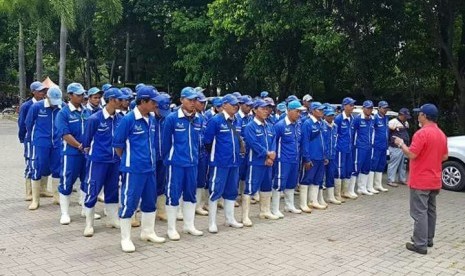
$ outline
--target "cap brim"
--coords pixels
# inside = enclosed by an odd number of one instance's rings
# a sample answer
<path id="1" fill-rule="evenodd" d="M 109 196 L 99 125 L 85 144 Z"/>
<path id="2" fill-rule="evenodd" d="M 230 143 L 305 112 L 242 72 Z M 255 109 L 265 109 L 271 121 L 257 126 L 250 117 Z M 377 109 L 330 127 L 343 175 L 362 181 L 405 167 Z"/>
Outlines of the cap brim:
<path id="1" fill-rule="evenodd" d="M 199 97 L 196 95 L 192 95 L 194 96 L 180 97 L 183 98 L 191 100 L 196 99 Z"/>
<path id="2" fill-rule="evenodd" d="M 50 103 L 55 106 L 63 104 L 62 103 L 62 99 L 53 99 L 49 98 Z"/>
<path id="3" fill-rule="evenodd" d="M 34 90 L 32 91 L 34 92 L 39 92 L 43 90 L 48 89 L 46 86 L 43 85 L 38 87 Z"/>
<path id="4" fill-rule="evenodd" d="M 196 99 L 200 102 L 206 102 L 209 100 L 206 98 L 204 99 Z"/>

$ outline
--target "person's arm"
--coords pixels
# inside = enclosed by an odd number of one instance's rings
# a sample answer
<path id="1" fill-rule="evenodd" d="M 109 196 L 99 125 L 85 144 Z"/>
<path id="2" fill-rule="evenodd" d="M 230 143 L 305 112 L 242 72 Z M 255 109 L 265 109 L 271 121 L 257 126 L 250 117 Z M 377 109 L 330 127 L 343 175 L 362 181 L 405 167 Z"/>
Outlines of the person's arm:
<path id="1" fill-rule="evenodd" d="M 252 123 L 250 123 L 246 126 L 245 131 L 245 140 L 248 146 L 255 152 L 257 157 L 264 157 L 268 155 L 267 149 L 263 146 L 261 142 L 255 137 L 257 137 Z M 265 135 L 265 133 L 262 134 Z"/>
<path id="2" fill-rule="evenodd" d="M 113 140 L 112 144 L 115 150 L 116 154 L 120 157 L 121 157 L 123 153 L 123 149 L 125 148 L 125 144 L 130 132 L 130 126 L 129 128 L 128 118 L 127 120 L 125 116 L 121 121 L 114 134 Z"/>
<path id="3" fill-rule="evenodd" d="M 162 134 L 162 158 L 165 159 L 171 149 L 172 145 L 172 138 L 174 130 L 174 126 L 173 119 L 175 117 L 169 116 L 165 118 Z"/>
<path id="4" fill-rule="evenodd" d="M 393 136 L 394 140 L 394 143 L 401 149 L 404 154 L 408 159 L 412 160 L 416 159 L 418 155 L 422 150 L 425 144 L 422 134 L 417 132 L 412 139 L 412 143 L 410 147 L 407 146 L 402 139 L 396 136 Z"/>

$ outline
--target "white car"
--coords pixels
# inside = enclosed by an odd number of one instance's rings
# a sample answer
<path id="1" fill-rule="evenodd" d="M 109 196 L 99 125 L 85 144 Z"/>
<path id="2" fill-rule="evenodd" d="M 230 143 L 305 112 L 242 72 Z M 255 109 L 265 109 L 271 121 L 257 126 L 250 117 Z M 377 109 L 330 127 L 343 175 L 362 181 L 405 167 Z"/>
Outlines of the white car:
<path id="1" fill-rule="evenodd" d="M 443 188 L 449 190 L 456 191 L 460 191 L 465 189 L 465 136 L 457 136 L 455 137 L 448 137 L 448 143 L 449 159 L 443 162 L 442 169 L 442 180 Z"/>

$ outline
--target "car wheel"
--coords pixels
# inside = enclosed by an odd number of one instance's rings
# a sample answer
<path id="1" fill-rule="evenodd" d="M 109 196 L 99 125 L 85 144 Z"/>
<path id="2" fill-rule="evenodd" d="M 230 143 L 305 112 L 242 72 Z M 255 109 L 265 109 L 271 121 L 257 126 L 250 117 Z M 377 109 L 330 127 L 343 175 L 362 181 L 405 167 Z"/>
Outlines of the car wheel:
<path id="1" fill-rule="evenodd" d="M 465 167 L 462 163 L 455 161 L 445 161 L 442 166 L 442 180 L 443 188 L 448 190 L 457 191 L 462 191 L 465 187 Z"/>

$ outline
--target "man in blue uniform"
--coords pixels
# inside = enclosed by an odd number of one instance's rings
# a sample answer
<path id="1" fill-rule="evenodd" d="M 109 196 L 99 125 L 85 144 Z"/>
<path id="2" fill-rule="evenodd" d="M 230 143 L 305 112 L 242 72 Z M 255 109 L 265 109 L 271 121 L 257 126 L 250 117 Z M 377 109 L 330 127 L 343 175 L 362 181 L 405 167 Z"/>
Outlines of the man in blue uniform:
<path id="1" fill-rule="evenodd" d="M 370 169 L 372 150 L 372 141 L 374 133 L 372 111 L 373 113 L 373 101 L 367 100 L 363 102 L 362 113 L 353 120 L 354 136 L 354 169 L 351 178 L 351 188 L 355 187 L 354 183 L 357 181 L 357 187 L 358 185 L 357 193 L 365 195 L 374 195 L 367 190 L 368 180 L 368 176 Z M 349 193 L 354 194 L 355 190 L 350 190 Z"/>
<path id="2" fill-rule="evenodd" d="M 198 96 L 192 87 L 187 87 L 181 90 L 181 105 L 179 109 L 167 116 L 163 130 L 163 154 L 167 171 L 167 184 L 166 191 L 167 203 L 166 207 L 168 222 L 168 228 L 167 232 L 169 240 L 179 240 L 180 236 L 176 229 L 176 216 L 180 198 L 182 193 L 183 199 L 183 217 L 184 223 L 183 232 L 196 236 L 203 235 L 203 232 L 196 229 L 194 225 L 196 201 L 195 197 L 197 184 L 197 170 L 199 154 L 199 138 L 202 127 L 202 123 L 200 117 L 196 114 L 195 107 L 195 102 Z"/>
<path id="3" fill-rule="evenodd" d="M 276 145 L 275 134 L 272 126 L 265 121 L 271 115 L 271 108 L 268 103 L 261 99 L 257 99 L 254 103 L 254 110 L 255 116 L 244 129 L 244 136 L 248 149 L 247 155 L 248 161 L 247 178 L 242 203 L 242 222 L 244 226 L 252 227 L 252 222 L 249 217 L 250 203 L 251 197 L 260 190 L 260 212 L 259 217 L 275 220 L 280 218 L 271 213 L 272 170 L 273 164 L 277 155 L 275 151 Z"/>
<path id="4" fill-rule="evenodd" d="M 215 115 L 222 112 L 222 107 L 223 103 L 221 97 L 216 97 L 212 99 L 212 107 L 208 110 L 205 113 L 205 118 L 207 122 Z"/>
<path id="5" fill-rule="evenodd" d="M 84 154 L 82 142 L 84 132 L 88 117 L 91 115 L 91 111 L 86 109 L 81 105 L 84 93 L 84 89 L 80 83 L 70 83 L 67 88 L 69 100 L 68 104 L 64 106 L 57 115 L 55 126 L 57 128 L 58 134 L 62 139 L 61 153 L 60 180 L 60 184 L 58 188 L 60 195 L 60 204 L 61 214 L 60 223 L 65 226 L 71 222 L 68 209 L 69 209 L 70 197 L 75 182 L 79 177 L 81 184 L 81 190 L 84 190 L 84 181 L 86 170 L 86 160 Z"/>
<path id="6" fill-rule="evenodd" d="M 335 178 L 335 194 L 337 195 L 342 189 L 342 196 L 347 198 L 356 199 L 358 195 L 349 193 L 348 190 L 353 190 L 354 188 L 349 189 L 349 184 L 352 171 L 353 163 L 352 153 L 353 149 L 353 119 L 352 113 L 354 108 L 355 100 L 349 97 L 343 98 L 342 104 L 343 112 L 337 115 L 334 121 L 337 129 L 336 157 L 335 161 L 337 162 L 337 170 Z"/>
<path id="7" fill-rule="evenodd" d="M 18 122 L 18 136 L 20 143 L 22 143 L 24 147 L 25 169 L 25 181 L 26 201 L 32 201 L 31 178 L 31 166 L 30 160 L 32 149 L 31 142 L 26 139 L 27 130 L 25 121 L 29 110 L 32 105 L 33 104 L 43 99 L 47 90 L 47 89 L 41 82 L 37 81 L 30 84 L 30 89 L 33 95 L 31 98 L 22 104 L 19 111 Z M 48 178 L 44 178 L 43 184 L 41 183 L 42 188 L 41 195 L 52 196 L 46 191 L 47 186 L 47 182 Z"/>
<path id="8" fill-rule="evenodd" d="M 318 102 L 313 102 L 311 105 L 311 114 L 309 119 L 305 120 L 302 126 L 302 151 L 303 173 L 300 189 L 300 205 L 303 212 L 308 212 L 308 205 L 315 209 L 323 210 L 327 208 L 327 205 L 324 200 L 322 194 L 322 186 L 324 178 L 325 165 L 329 164 L 326 156 L 325 145 L 323 138 L 323 129 L 325 126 L 322 120 L 324 112 L 325 106 Z M 310 201 L 307 201 L 307 192 L 310 197 Z"/>
<path id="9" fill-rule="evenodd" d="M 284 210 L 291 213 L 300 214 L 302 211 L 295 208 L 294 201 L 294 193 L 298 178 L 300 154 L 300 127 L 297 123 L 300 117 L 300 113 L 306 109 L 302 106 L 299 101 L 291 101 L 287 107 L 287 111 L 283 120 L 278 121 L 274 126 L 276 137 L 277 156 L 274 166 L 275 173 L 274 176 L 271 211 L 275 215 L 281 218 L 285 216 L 279 211 L 280 196 L 280 192 L 284 192 L 285 198 L 285 205 Z"/>
<path id="10" fill-rule="evenodd" d="M 116 152 L 121 158 L 120 170 L 123 174 L 121 192 L 121 208 L 119 213 L 121 234 L 121 245 L 123 252 L 131 252 L 135 251 L 135 247 L 131 240 L 131 218 L 136 210 L 140 201 L 141 219 L 141 239 L 157 243 L 163 243 L 165 239 L 157 236 L 154 230 L 156 211 L 156 178 L 155 173 L 156 167 L 155 128 L 155 119 L 151 112 L 154 112 L 156 103 L 156 94 L 154 89 L 146 86 L 140 89 L 137 94 L 137 105 L 134 109 L 121 119 L 120 123 L 116 130 L 113 141 L 113 146 Z"/>
<path id="11" fill-rule="evenodd" d="M 120 107 L 122 99 L 127 98 L 116 88 L 110 88 L 104 94 L 106 105 L 102 110 L 97 112 L 89 117 L 84 134 L 82 144 L 88 154 L 87 172 L 85 184 L 86 197 L 84 201 L 86 220 L 86 226 L 84 232 L 84 237 L 91 237 L 94 233 L 94 227 L 95 205 L 100 192 L 104 187 L 105 207 L 107 218 L 107 226 L 118 228 L 120 227 L 118 215 L 118 210 L 119 206 L 118 202 L 120 157 L 116 154 L 112 146 L 114 132 L 117 127 L 122 116 L 115 111 Z"/>
<path id="12" fill-rule="evenodd" d="M 32 105 L 29 110 L 26 118 L 27 140 L 31 142 L 32 147 L 31 162 L 32 175 L 31 179 L 32 193 L 32 201 L 29 206 L 29 210 L 35 210 L 39 207 L 40 196 L 41 178 L 47 178 L 51 173 L 52 177 L 53 204 L 59 204 L 58 193 L 58 185 L 60 178 L 60 148 L 61 140 L 55 127 L 56 116 L 61 108 L 62 102 L 62 93 L 60 89 L 56 87 L 52 87 L 47 92 L 46 98 Z"/>
<path id="13" fill-rule="evenodd" d="M 245 146 L 240 135 L 235 128 L 234 115 L 237 112 L 239 103 L 236 97 L 231 94 L 228 94 L 223 97 L 223 111 L 215 116 L 208 122 L 205 134 L 204 140 L 207 150 L 210 153 L 209 158 L 209 186 L 210 190 L 209 205 L 209 233 L 218 233 L 218 228 L 216 222 L 216 218 L 218 201 L 221 197 L 224 198 L 224 209 L 226 221 L 225 225 L 235 228 L 242 228 L 243 224 L 237 222 L 234 216 L 234 206 L 238 191 L 238 171 L 240 163 L 241 147 L 244 154 L 245 152 Z"/>
<path id="14" fill-rule="evenodd" d="M 101 98 L 103 94 L 103 91 L 96 87 L 91 87 L 87 92 L 88 98 L 88 102 L 86 106 L 85 107 L 93 113 L 91 114 L 93 114 L 102 109 L 101 106 Z"/>
<path id="15" fill-rule="evenodd" d="M 339 193 L 337 198 L 335 197 L 334 180 L 335 174 L 337 169 L 337 165 L 335 161 L 336 153 L 336 146 L 337 130 L 334 123 L 335 109 L 330 105 L 326 105 L 324 112 L 324 120 L 325 126 L 323 129 L 323 133 L 325 145 L 326 156 L 328 160 L 328 163 L 325 167 L 325 182 L 327 198 L 327 201 L 333 204 L 339 205 L 343 202 L 340 201 L 341 197 Z"/>
<path id="16" fill-rule="evenodd" d="M 371 160 L 371 168 L 368 180 L 368 190 L 373 193 L 378 193 L 379 191 L 386 192 L 389 190 L 384 188 L 382 184 L 382 175 L 386 166 L 387 160 L 386 154 L 388 149 L 389 134 L 389 130 L 388 119 L 386 114 L 389 109 L 389 104 L 385 101 L 380 101 L 378 104 L 378 114 L 375 115 L 374 122 L 374 127 L 373 150 Z"/>

